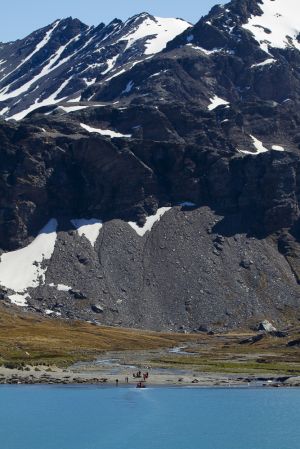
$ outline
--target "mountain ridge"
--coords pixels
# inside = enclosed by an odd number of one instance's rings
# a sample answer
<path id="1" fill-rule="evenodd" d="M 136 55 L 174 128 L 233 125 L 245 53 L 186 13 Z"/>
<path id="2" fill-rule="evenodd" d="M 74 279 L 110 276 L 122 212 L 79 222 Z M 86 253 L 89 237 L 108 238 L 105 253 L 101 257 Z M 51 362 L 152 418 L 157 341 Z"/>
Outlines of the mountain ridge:
<path id="1" fill-rule="evenodd" d="M 126 66 L 118 66 L 88 86 L 85 82 L 79 97 L 67 96 L 56 104 L 38 104 L 22 121 L 4 120 L 0 123 L 0 189 L 0 246 L 4 252 L 0 264 L 0 279 L 3 300 L 45 315 L 91 320 L 96 323 L 170 330 L 221 330 L 250 326 L 266 318 L 279 326 L 297 321 L 300 317 L 300 186 L 300 75 L 299 71 L 300 53 L 292 35 L 281 48 L 269 45 L 273 31 L 265 33 L 269 42 L 263 42 L 243 26 L 256 17 L 264 17 L 264 6 L 282 6 L 281 0 L 242 0 L 213 8 L 210 14 L 169 42 L 166 48 L 146 59 L 147 37 L 135 47 L 136 41 L 121 33 L 122 50 L 129 45 Z M 26 262 L 17 279 L 10 262 L 15 256 Z M 48 242 L 51 252 L 44 258 L 43 241 Z M 103 64 L 97 60 L 83 58 L 84 64 Z M 106 62 L 113 53 L 105 53 Z M 110 51 L 116 50 L 117 38 Z M 275 16 L 281 26 L 282 16 Z M 111 67 L 99 66 L 102 72 Z M 36 262 L 28 267 L 27 259 Z"/>
<path id="2" fill-rule="evenodd" d="M 124 71 L 128 69 L 128 64 L 134 64 L 158 52 L 165 46 L 166 42 L 187 27 L 188 23 L 180 19 L 165 19 L 157 18 L 146 13 L 141 13 L 124 22 L 115 19 L 106 26 L 102 23 L 96 27 L 89 27 L 78 20 L 69 18 L 62 20 L 58 20 L 21 40 L 0 47 L 0 55 L 2 79 L 0 81 L 0 113 L 19 120 L 26 115 L 26 110 L 35 109 L 37 104 L 54 104 L 63 98 L 71 97 L 81 92 L 85 87 L 95 83 L 97 78 L 105 79 L 107 74 L 118 68 Z M 20 108 L 20 102 L 26 106 L 25 113 Z M 24 93 L 27 98 L 21 97 Z"/>

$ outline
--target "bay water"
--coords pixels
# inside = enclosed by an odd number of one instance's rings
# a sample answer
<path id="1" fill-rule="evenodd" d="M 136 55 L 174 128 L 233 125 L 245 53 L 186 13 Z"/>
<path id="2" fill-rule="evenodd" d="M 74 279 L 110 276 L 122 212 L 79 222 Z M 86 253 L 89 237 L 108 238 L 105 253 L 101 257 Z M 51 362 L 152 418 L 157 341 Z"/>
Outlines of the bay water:
<path id="1" fill-rule="evenodd" d="M 138 389 L 134 388 L 81 386 L 0 386 L 0 449 L 300 449 L 300 389 L 262 389 L 156 388 Z"/>

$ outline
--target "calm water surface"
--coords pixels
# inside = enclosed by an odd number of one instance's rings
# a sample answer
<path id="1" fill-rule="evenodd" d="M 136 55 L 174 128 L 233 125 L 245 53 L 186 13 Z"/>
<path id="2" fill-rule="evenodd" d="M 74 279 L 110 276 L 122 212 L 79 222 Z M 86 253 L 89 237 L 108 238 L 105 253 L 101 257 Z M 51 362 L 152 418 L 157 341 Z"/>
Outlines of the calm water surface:
<path id="1" fill-rule="evenodd" d="M 300 449 L 300 389 L 209 389 L 187 388 L 160 388 L 141 390 L 132 388 L 62 387 L 28 386 L 0 386 L 0 449 L 272 449 Z"/>

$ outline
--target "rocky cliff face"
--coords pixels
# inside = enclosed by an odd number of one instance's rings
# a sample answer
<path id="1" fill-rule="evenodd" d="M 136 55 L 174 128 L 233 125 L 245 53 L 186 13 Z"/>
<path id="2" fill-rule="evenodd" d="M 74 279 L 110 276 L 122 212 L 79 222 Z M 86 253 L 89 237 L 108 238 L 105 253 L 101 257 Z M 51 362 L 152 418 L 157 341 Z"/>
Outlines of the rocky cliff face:
<path id="1" fill-rule="evenodd" d="M 300 159 L 299 65 L 300 59 L 299 26 L 293 23 L 289 29 L 284 28 L 292 10 L 299 7 L 294 0 L 234 0 L 223 7 L 217 6 L 194 26 L 188 28 L 147 60 L 147 50 L 158 34 L 139 38 L 133 44 L 124 30 L 120 42 L 127 47 L 129 41 L 136 47 L 134 64 L 129 65 L 130 58 L 112 70 L 113 76 L 98 76 L 94 83 L 79 89 L 80 99 L 65 98 L 53 105 L 41 103 L 41 108 L 32 110 L 22 122 L 4 121 L 0 123 L 0 181 L 2 194 L 0 200 L 0 246 L 3 251 L 0 266 L 0 282 L 3 287 L 2 298 L 41 313 L 86 319 L 108 324 L 179 330 L 220 329 L 249 326 L 265 318 L 279 324 L 300 319 L 299 206 Z M 76 36 L 95 34 L 78 21 L 71 21 Z M 133 23 L 153 19 L 143 15 L 123 24 L 116 20 L 110 27 L 124 29 Z M 28 105 L 23 97 L 18 107 L 23 111 Z M 82 59 L 88 50 L 83 44 Z"/>

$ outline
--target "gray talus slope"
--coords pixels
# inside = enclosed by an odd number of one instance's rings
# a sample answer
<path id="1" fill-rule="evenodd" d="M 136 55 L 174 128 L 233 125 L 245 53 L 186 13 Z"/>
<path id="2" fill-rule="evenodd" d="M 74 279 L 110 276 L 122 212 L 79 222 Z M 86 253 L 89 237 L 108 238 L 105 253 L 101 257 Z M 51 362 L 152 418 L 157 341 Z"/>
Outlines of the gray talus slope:
<path id="1" fill-rule="evenodd" d="M 96 320 L 100 323 L 107 324 L 156 329 L 179 330 L 236 328 L 253 325 L 266 317 L 281 325 L 295 320 L 300 317 L 299 302 L 300 289 L 292 269 L 285 257 L 279 252 L 275 238 L 256 239 L 243 234 L 227 236 L 220 233 L 224 225 L 223 217 L 216 215 L 209 208 L 173 207 L 142 237 L 124 221 L 116 220 L 104 223 L 94 248 L 85 236 L 79 236 L 77 231 L 59 232 L 54 253 L 47 267 L 45 286 L 28 290 L 31 297 L 28 301 L 28 306 L 42 312 L 50 310 L 67 318 L 74 317 L 89 320 Z M 48 284 L 56 286 L 60 284 L 70 287 L 71 291 L 60 291 Z M 239 216 L 231 216 L 232 223 L 238 222 Z"/>

